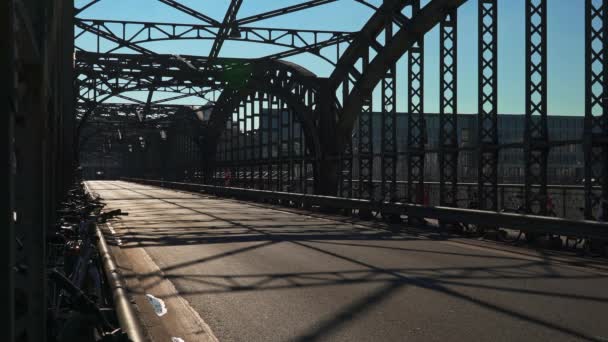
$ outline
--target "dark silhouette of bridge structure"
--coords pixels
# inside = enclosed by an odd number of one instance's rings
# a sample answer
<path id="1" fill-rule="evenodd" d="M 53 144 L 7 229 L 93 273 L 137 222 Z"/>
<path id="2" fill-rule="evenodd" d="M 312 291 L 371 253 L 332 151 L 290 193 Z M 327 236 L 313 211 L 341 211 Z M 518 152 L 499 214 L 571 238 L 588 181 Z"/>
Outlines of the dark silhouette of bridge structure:
<path id="1" fill-rule="evenodd" d="M 268 26 L 266 20 L 330 6 L 337 0 L 309 0 L 286 6 L 268 2 L 266 11 L 247 16 L 239 15 L 243 0 L 229 0 L 224 17 L 216 19 L 177 0 L 157 0 L 170 10 L 190 18 L 188 22 L 147 22 L 144 9 L 137 21 L 86 16 L 104 0 L 72 1 L 9 0 L 5 3 L 3 40 L 7 69 L 3 143 L 5 175 L 3 249 L 7 264 L 8 341 L 45 341 L 46 330 L 47 238 L 58 217 L 57 209 L 77 177 L 76 166 L 88 179 L 113 178 L 143 184 L 306 210 L 364 219 L 380 218 L 388 224 L 406 226 L 435 223 L 440 229 L 471 228 L 486 232 L 503 228 L 533 236 L 574 237 L 603 247 L 608 239 L 604 215 L 608 208 L 608 0 L 579 1 L 584 10 L 584 45 L 577 53 L 584 57 L 584 107 L 581 135 L 565 138 L 551 138 L 548 104 L 548 15 L 552 1 L 524 0 L 525 64 L 523 70 L 525 112 L 517 119 L 524 126 L 519 140 L 500 140 L 499 100 L 499 9 L 503 0 L 477 0 L 476 31 L 466 33 L 477 37 L 476 74 L 458 73 L 458 10 L 467 0 L 352 0 L 372 13 L 357 31 Z M 581 174 L 572 179 L 578 184 L 550 184 L 550 155 L 568 149 L 581 153 Z M 439 97 L 425 97 L 425 54 L 425 38 L 434 28 L 439 30 Z M 459 124 L 465 114 L 459 113 L 459 79 L 477 78 L 477 114 L 467 114 L 466 142 Z M 499 171 L 505 162 L 500 156 L 517 150 L 523 172 L 520 184 L 503 184 Z M 220 52 L 226 43 L 267 44 L 276 52 L 252 58 L 246 53 L 228 57 Z M 183 41 L 211 44 L 207 55 L 168 54 L 161 43 Z M 329 75 L 322 78 L 290 58 L 309 54 L 331 66 Z M 430 129 L 424 104 L 430 100 L 438 102 L 437 125 Z M 395 284 L 403 285 L 407 280 L 389 273 Z M 399 82 L 406 84 L 406 97 L 396 91 Z M 316 339 L 324 332 L 320 330 L 307 337 Z M 401 100 L 406 110 L 397 110 Z"/>

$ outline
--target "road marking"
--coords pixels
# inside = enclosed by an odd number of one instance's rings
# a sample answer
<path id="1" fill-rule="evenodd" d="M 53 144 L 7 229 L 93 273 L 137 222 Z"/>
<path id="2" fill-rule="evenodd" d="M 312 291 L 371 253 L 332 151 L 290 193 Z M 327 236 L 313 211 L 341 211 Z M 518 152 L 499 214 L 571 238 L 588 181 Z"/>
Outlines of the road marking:
<path id="1" fill-rule="evenodd" d="M 172 337 L 172 342 L 185 342 L 184 340 L 178 337 Z"/>

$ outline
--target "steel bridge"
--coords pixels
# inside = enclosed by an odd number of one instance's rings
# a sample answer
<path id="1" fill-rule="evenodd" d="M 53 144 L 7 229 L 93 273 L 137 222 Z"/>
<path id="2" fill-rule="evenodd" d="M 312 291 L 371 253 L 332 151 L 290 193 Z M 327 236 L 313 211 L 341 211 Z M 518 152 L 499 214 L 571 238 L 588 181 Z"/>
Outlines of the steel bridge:
<path id="1" fill-rule="evenodd" d="M 544 0 L 522 0 L 525 63 L 521 71 L 524 81 L 523 135 L 516 141 L 505 141 L 500 136 L 499 88 L 499 25 L 502 6 L 516 6 L 509 0 L 318 0 L 265 4 L 266 11 L 241 16 L 242 0 L 223 1 L 224 17 L 218 19 L 179 0 L 156 0 L 184 22 L 148 22 L 144 7 L 135 20 L 99 17 L 94 10 L 104 6 L 107 0 L 67 1 L 10 0 L 5 2 L 3 42 L 8 69 L 3 141 L 6 177 L 3 250 L 9 265 L 7 283 L 8 341 L 46 341 L 46 242 L 48 230 L 58 218 L 55 212 L 75 178 L 74 169 L 80 164 L 86 178 L 113 178 L 124 182 L 91 182 L 90 187 L 116 206 L 125 205 L 138 213 L 146 199 L 172 204 L 166 210 L 200 210 L 181 202 L 195 198 L 176 191 L 203 192 L 215 199 L 201 205 L 226 206 L 247 211 L 264 226 L 263 214 L 272 216 L 277 206 L 290 207 L 285 223 L 313 212 L 327 220 L 356 220 L 357 224 L 395 225 L 405 231 L 424 222 L 442 232 L 465 226 L 491 232 L 503 228 L 537 236 L 576 237 L 606 246 L 608 227 L 602 218 L 608 210 L 608 0 L 580 0 L 585 42 L 574 52 L 584 59 L 584 107 L 582 135 L 565 139 L 550 138 L 548 19 L 555 2 Z M 324 284 L 367 283 L 374 277 L 390 277 L 388 292 L 412 282 L 419 288 L 437 292 L 536 326 L 546 330 L 531 338 L 606 340 L 606 328 L 578 320 L 570 325 L 534 317 L 552 312 L 521 312 L 469 294 L 456 293 L 440 275 L 418 274 L 408 279 L 407 270 L 373 265 L 371 256 L 356 267 L 367 266 L 369 274 L 345 274 L 303 272 Z M 273 20 L 330 8 L 335 10 L 348 1 L 367 10 L 370 16 L 355 30 L 314 29 L 316 22 L 290 27 L 269 25 Z M 555 289 L 554 297 L 583 298 L 593 307 L 573 305 L 573 313 L 583 317 L 606 308 L 607 297 L 595 288 L 606 283 L 606 266 L 598 265 L 599 275 L 572 290 Z M 550 155 L 569 148 L 583 150 L 582 177 L 569 184 L 550 184 Z M 331 335 L 349 318 L 340 316 L 305 334 L 220 335 L 227 340 L 317 340 Z M 521 153 L 523 172 L 520 184 L 502 184 L 500 156 L 508 151 Z M 206 216 L 242 228 L 273 241 L 294 240 L 295 230 L 277 234 L 211 210 Z M 461 35 L 476 36 L 477 50 L 470 58 L 478 66 L 475 75 L 457 70 Z M 476 79 L 477 109 L 475 115 L 459 112 L 459 79 Z M 265 288 L 269 278 L 249 287 L 230 277 L 221 289 L 204 289 L 204 294 Z M 476 5 L 476 30 L 459 31 L 459 8 Z M 342 225 L 332 225 L 329 231 L 312 233 L 310 239 L 335 240 L 361 232 L 344 231 Z M 206 55 L 168 53 L 166 46 L 184 43 L 209 47 Z M 438 97 L 425 96 L 426 69 L 439 69 Z M 325 78 L 296 61 L 303 56 L 314 58 L 330 68 Z M 438 125 L 430 128 L 425 103 L 438 103 Z M 424 42 L 434 32 L 438 32 L 438 56 L 430 56 Z M 473 131 L 465 138 L 459 125 L 463 117 L 475 117 Z M 142 235 L 142 241 L 126 233 L 134 247 L 160 237 Z M 448 338 L 453 330 L 420 336 L 421 340 Z M 229 43 L 241 47 L 237 56 L 221 53 Z M 295 287 L 299 277 L 285 273 L 278 277 Z M 357 315 L 364 308 L 354 305 L 338 315 Z M 474 177 L 464 177 L 460 166 L 471 163 Z M 268 46 L 270 53 L 252 57 L 256 46 Z M 479 332 L 471 327 L 471 335 L 455 333 L 460 338 L 474 339 Z M 347 333 L 330 336 L 340 340 L 358 340 Z M 212 341 L 215 320 L 203 330 Z M 193 244 L 216 243 L 192 235 Z M 467 272 L 467 260 L 459 260 L 456 269 Z M 206 312 L 214 319 L 226 319 L 229 315 Z M 483 245 L 484 255 L 492 255 L 493 246 Z M 127 190 L 142 203 L 128 202 Z M 529 267 L 535 268 L 555 261 L 547 259 Z M 391 334 L 374 336 L 379 340 L 397 338 Z M 165 262 L 185 262 L 175 254 Z M 179 293 L 189 286 L 175 283 Z M 138 255 L 125 253 L 123 262 Z M 324 253 L 336 257 L 338 248 Z M 525 256 L 532 261 L 543 253 Z M 303 253 L 321 249 L 316 244 Z M 156 248 L 151 258 L 162 258 Z M 520 252 L 506 250 L 510 258 Z M 543 284 L 531 291 L 544 292 Z M 516 334 L 512 338 L 526 339 L 526 335 Z M 439 254 L 443 247 L 429 247 Z M 282 251 L 273 257 L 287 257 Z"/>

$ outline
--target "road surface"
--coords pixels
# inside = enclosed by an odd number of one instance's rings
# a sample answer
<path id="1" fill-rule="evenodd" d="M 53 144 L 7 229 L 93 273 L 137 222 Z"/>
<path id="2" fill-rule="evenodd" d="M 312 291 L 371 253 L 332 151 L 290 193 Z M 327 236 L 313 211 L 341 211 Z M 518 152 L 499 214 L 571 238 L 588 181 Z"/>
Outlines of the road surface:
<path id="1" fill-rule="evenodd" d="M 139 311 L 153 341 L 163 341 L 176 336 L 186 341 L 554 341 L 608 341 L 608 268 L 577 266 L 577 260 L 568 257 L 557 259 L 540 252 L 528 251 L 486 242 L 433 238 L 425 234 L 396 233 L 364 223 L 303 214 L 263 205 L 118 181 L 90 181 L 87 186 L 102 197 L 110 209 L 119 208 L 130 214 L 111 224 L 109 235 Z M 157 315 L 150 303 L 157 303 Z"/>

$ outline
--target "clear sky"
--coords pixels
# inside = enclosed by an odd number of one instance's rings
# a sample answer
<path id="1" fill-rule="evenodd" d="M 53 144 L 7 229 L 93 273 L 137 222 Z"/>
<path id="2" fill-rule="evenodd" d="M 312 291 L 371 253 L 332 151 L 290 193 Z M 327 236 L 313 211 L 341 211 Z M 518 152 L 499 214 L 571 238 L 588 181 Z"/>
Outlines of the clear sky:
<path id="1" fill-rule="evenodd" d="M 582 115 L 584 110 L 584 0 L 548 0 L 548 83 L 549 115 Z M 524 87 L 524 65 L 525 61 L 524 48 L 524 0 L 499 0 L 499 113 L 525 113 Z M 327 5 L 251 24 L 250 26 L 288 28 L 358 31 L 372 14 L 370 9 L 352 0 L 342 0 Z M 477 113 L 477 0 L 470 0 L 459 8 L 458 47 L 458 89 L 459 113 Z M 173 9 L 155 0 L 102 0 L 77 16 L 81 18 L 94 18 L 164 22 L 201 23 L 197 19 Z M 437 112 L 439 99 L 439 33 L 436 27 L 425 37 L 425 112 Z M 208 55 L 212 41 L 183 40 L 174 42 L 157 42 L 143 45 L 159 53 Z M 259 44 L 228 41 L 223 46 L 220 57 L 258 57 L 281 51 L 285 48 Z M 305 0 L 244 0 L 237 19 L 258 13 L 303 2 Z M 185 5 L 221 21 L 228 5 L 229 0 L 179 0 Z M 333 66 L 313 55 L 303 54 L 288 59 L 302 65 L 323 78 L 330 75 Z M 404 111 L 407 107 L 407 59 L 405 55 L 398 63 L 398 111 Z M 96 42 L 91 36 L 84 35 L 77 42 L 78 46 L 93 50 Z M 89 1 L 75 0 L 77 8 Z M 369 0 L 377 6 L 381 0 Z M 139 98 L 145 95 L 135 94 Z M 192 103 L 191 99 L 184 102 Z M 429 2 L 423 0 L 423 5 Z"/>

